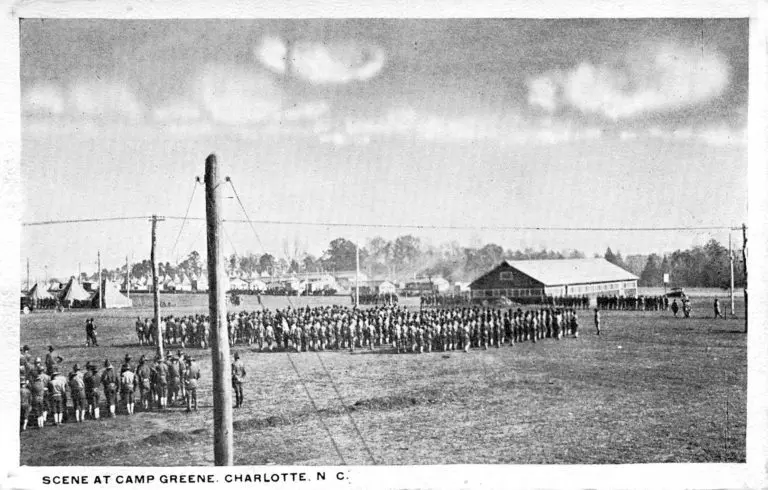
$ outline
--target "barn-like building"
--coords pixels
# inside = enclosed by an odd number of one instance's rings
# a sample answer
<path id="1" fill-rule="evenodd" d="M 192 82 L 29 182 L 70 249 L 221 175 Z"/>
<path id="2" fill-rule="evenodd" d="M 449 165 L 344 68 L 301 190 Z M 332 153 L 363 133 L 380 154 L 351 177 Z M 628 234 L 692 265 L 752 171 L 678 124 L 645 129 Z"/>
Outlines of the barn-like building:
<path id="1" fill-rule="evenodd" d="M 478 278 L 470 284 L 472 299 L 507 297 L 507 298 L 548 296 L 555 297 L 587 297 L 608 296 L 633 297 L 637 295 L 637 276 L 601 258 L 587 259 L 504 261 L 495 268 Z"/>

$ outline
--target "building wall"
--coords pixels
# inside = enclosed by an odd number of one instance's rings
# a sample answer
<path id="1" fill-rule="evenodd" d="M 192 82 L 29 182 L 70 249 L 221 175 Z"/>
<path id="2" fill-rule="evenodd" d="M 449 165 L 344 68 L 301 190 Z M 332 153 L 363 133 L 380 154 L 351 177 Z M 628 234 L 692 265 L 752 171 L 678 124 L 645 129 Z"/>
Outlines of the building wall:
<path id="1" fill-rule="evenodd" d="M 472 298 L 515 297 L 548 296 L 558 297 L 565 296 L 617 296 L 634 297 L 637 293 L 637 280 L 551 286 L 547 286 L 505 264 L 501 264 L 494 269 L 477 279 L 471 284 Z"/>

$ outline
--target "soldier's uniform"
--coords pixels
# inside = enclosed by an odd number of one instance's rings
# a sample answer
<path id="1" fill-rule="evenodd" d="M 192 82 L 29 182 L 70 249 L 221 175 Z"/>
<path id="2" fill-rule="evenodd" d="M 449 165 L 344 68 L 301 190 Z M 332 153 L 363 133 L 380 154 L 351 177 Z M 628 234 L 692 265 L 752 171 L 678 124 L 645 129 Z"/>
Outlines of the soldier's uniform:
<path id="1" fill-rule="evenodd" d="M 43 380 L 43 373 L 39 373 L 31 383 L 29 387 L 31 399 L 31 406 L 36 415 L 37 425 L 40 429 L 44 426 L 46 417 L 45 414 L 45 386 Z"/>
<path id="2" fill-rule="evenodd" d="M 246 376 L 246 371 L 243 363 L 240 359 L 240 355 L 236 352 L 234 356 L 235 360 L 232 364 L 232 379 L 233 391 L 235 392 L 236 402 L 235 408 L 240 408 L 242 405 L 244 400 L 243 387 L 243 383 Z"/>
<path id="3" fill-rule="evenodd" d="M 601 324 L 600 313 L 598 308 L 594 308 L 594 320 L 595 326 L 597 333 L 597 335 L 600 335 L 601 330 L 600 329 Z"/>
<path id="4" fill-rule="evenodd" d="M 104 366 L 104 370 L 101 377 L 101 381 L 104 388 L 105 397 L 109 410 L 109 417 L 116 417 L 116 409 L 119 380 L 117 375 L 114 371 L 112 364 L 109 360 L 105 360 Z"/>
<path id="5" fill-rule="evenodd" d="M 200 371 L 198 366 L 194 359 L 188 356 L 185 376 L 187 411 L 191 411 L 193 406 L 196 412 L 198 408 L 197 397 L 197 387 L 200 376 Z"/>
<path id="6" fill-rule="evenodd" d="M 51 400 L 51 409 L 54 419 L 54 424 L 57 426 L 61 424 L 64 410 L 64 396 L 69 388 L 68 382 L 66 377 L 59 373 L 58 369 L 54 369 L 52 377 L 48 384 L 49 395 Z"/>
<path id="7" fill-rule="evenodd" d="M 168 370 L 168 400 L 170 405 L 174 404 L 177 400 L 178 393 L 180 385 L 180 367 L 178 359 L 175 356 L 171 355 L 169 359 Z"/>
<path id="8" fill-rule="evenodd" d="M 142 405 L 145 410 L 149 409 L 151 394 L 151 385 L 152 371 L 144 356 L 142 356 L 139 361 L 139 365 L 136 373 L 138 380 L 139 391 Z"/>
<path id="9" fill-rule="evenodd" d="M 85 388 L 85 384 L 83 374 L 80 370 L 78 364 L 74 364 L 72 373 L 70 373 L 69 382 L 70 390 L 75 416 L 77 422 L 83 422 L 84 420 L 87 402 Z"/>
<path id="10" fill-rule="evenodd" d="M 168 385 L 168 366 L 162 357 L 158 357 L 155 369 L 156 389 L 158 397 L 159 406 L 161 409 L 167 407 Z"/>
<path id="11" fill-rule="evenodd" d="M 29 388 L 29 384 L 25 376 L 20 378 L 20 430 L 25 431 L 28 425 L 28 421 L 32 406 L 32 396 Z"/>
<path id="12" fill-rule="evenodd" d="M 138 383 L 138 381 L 133 371 L 129 365 L 125 365 L 122 369 L 120 377 L 120 389 L 123 401 L 125 402 L 127 414 L 132 415 L 134 412 L 134 393 Z"/>

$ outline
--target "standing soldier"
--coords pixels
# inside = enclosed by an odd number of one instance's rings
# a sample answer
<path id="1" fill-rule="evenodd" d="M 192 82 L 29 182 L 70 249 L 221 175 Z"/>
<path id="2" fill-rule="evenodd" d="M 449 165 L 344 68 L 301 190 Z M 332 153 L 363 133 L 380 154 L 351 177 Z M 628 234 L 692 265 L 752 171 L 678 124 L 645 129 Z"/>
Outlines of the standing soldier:
<path id="1" fill-rule="evenodd" d="M 104 363 L 104 369 L 102 373 L 101 380 L 104 389 L 105 397 L 109 410 L 109 416 L 113 418 L 116 416 L 116 410 L 117 396 L 119 381 L 117 374 L 116 374 L 110 361 L 107 358 Z"/>
<path id="2" fill-rule="evenodd" d="M 24 432 L 27 428 L 29 416 L 31 411 L 32 401 L 32 396 L 29 387 L 28 381 L 25 376 L 20 378 L 20 430 Z"/>
<path id="3" fill-rule="evenodd" d="M 138 379 L 138 383 L 142 406 L 143 406 L 144 410 L 149 410 L 149 403 L 151 396 L 151 383 L 152 371 L 143 354 L 140 359 L 136 374 Z"/>
<path id="4" fill-rule="evenodd" d="M 163 409 L 167 407 L 168 379 L 168 375 L 169 371 L 168 366 L 162 357 L 158 356 L 157 358 L 155 370 L 156 390 L 158 397 L 158 402 L 159 408 Z"/>
<path id="5" fill-rule="evenodd" d="M 137 379 L 130 365 L 126 363 L 121 369 L 120 384 L 120 389 L 122 398 L 125 403 L 127 413 L 130 415 L 134 414 L 134 393 L 137 386 Z"/>
<path id="6" fill-rule="evenodd" d="M 84 381 L 89 413 L 93 419 L 98 420 L 100 413 L 100 402 L 101 378 L 95 366 L 88 362 L 87 361 L 86 366 L 87 371 L 84 375 Z"/>
<path id="7" fill-rule="evenodd" d="M 144 322 L 137 315 L 137 319 L 135 325 L 137 336 L 139 341 L 139 345 L 144 345 Z"/>
<path id="8" fill-rule="evenodd" d="M 574 338 L 578 338 L 578 318 L 576 310 L 572 310 L 571 319 L 571 330 L 574 337 Z"/>
<path id="9" fill-rule="evenodd" d="M 597 306 L 594 310 L 594 320 L 595 326 L 597 333 L 597 335 L 600 335 L 601 330 L 600 329 L 600 325 L 601 321 L 600 316 L 600 312 Z"/>
<path id="10" fill-rule="evenodd" d="M 676 318 L 679 310 L 679 307 L 677 302 L 676 299 L 673 299 L 673 301 L 671 305 L 671 309 L 675 318 Z"/>
<path id="11" fill-rule="evenodd" d="M 83 374 L 80 370 L 78 364 L 74 364 L 73 369 L 69 376 L 69 383 L 75 418 L 77 422 L 84 422 L 85 408 L 87 403 L 86 398 L 85 386 Z"/>
<path id="12" fill-rule="evenodd" d="M 235 391 L 236 403 L 235 408 L 240 408 L 242 405 L 244 400 L 243 389 L 243 383 L 246 376 L 246 371 L 243 363 L 240 359 L 239 353 L 235 352 L 234 357 L 235 360 L 232 364 L 232 382 L 234 393 Z"/>
<path id="13" fill-rule="evenodd" d="M 49 345 L 48 348 L 48 353 L 46 354 L 45 361 L 46 371 L 49 376 L 51 376 L 56 368 L 57 361 L 58 355 L 55 350 L 53 346 Z"/>
<path id="14" fill-rule="evenodd" d="M 36 415 L 36 419 L 38 428 L 43 428 L 46 420 L 45 405 L 45 390 L 43 380 L 43 373 L 41 372 L 36 374 L 34 379 L 30 385 L 31 405 Z"/>
<path id="15" fill-rule="evenodd" d="M 170 355 L 168 366 L 168 397 L 169 405 L 173 405 L 177 400 L 180 382 L 180 365 L 178 360 L 175 355 Z"/>
<path id="16" fill-rule="evenodd" d="M 69 385 L 66 377 L 61 374 L 57 368 L 54 367 L 51 380 L 49 382 L 48 386 L 51 402 L 51 409 L 54 419 L 54 425 L 59 426 L 62 422 L 64 407 L 63 403 L 65 393 L 69 390 Z"/>
<path id="17" fill-rule="evenodd" d="M 184 376 L 186 387 L 186 394 L 187 412 L 191 412 L 192 406 L 196 412 L 198 408 L 197 397 L 197 386 L 200 375 L 200 371 L 198 365 L 192 357 L 186 357 L 186 371 Z"/>
<path id="18" fill-rule="evenodd" d="M 720 318 L 725 319 L 721 311 L 719 300 L 716 297 L 714 300 L 714 315 L 715 319 Z"/>

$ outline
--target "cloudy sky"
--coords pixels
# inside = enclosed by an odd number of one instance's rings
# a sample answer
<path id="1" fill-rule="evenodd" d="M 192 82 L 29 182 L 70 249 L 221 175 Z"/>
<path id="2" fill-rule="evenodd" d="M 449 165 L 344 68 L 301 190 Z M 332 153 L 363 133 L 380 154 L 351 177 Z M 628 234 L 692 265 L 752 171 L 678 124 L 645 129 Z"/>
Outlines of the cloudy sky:
<path id="1" fill-rule="evenodd" d="M 364 240 L 378 234 L 390 238 L 409 231 L 434 244 L 454 240 L 466 245 L 493 241 L 507 248 L 540 247 L 602 251 L 609 245 L 626 253 L 672 250 L 728 235 L 721 233 L 642 233 L 528 232 L 486 229 L 495 226 L 655 227 L 737 225 L 746 219 L 747 20 L 373 20 L 210 21 L 34 20 L 21 21 L 22 163 L 23 222 L 80 218 L 158 215 L 183 216 L 206 156 L 215 151 L 254 220 L 480 227 L 474 230 L 416 230 L 257 225 L 263 249 L 247 225 L 227 225 L 226 251 L 283 254 L 284 242 L 298 242 L 316 256 L 338 235 Z M 97 248 L 109 267 L 149 257 L 149 223 L 135 221 L 22 228 L 22 262 L 30 257 L 33 277 L 73 274 L 79 265 L 92 271 Z M 181 222 L 170 220 L 159 224 L 160 259 L 173 261 L 194 249 L 204 251 L 203 222 L 188 223 L 174 248 Z M 197 188 L 189 215 L 204 217 L 203 191 Z M 243 218 L 234 198 L 224 205 L 228 217 Z"/>

